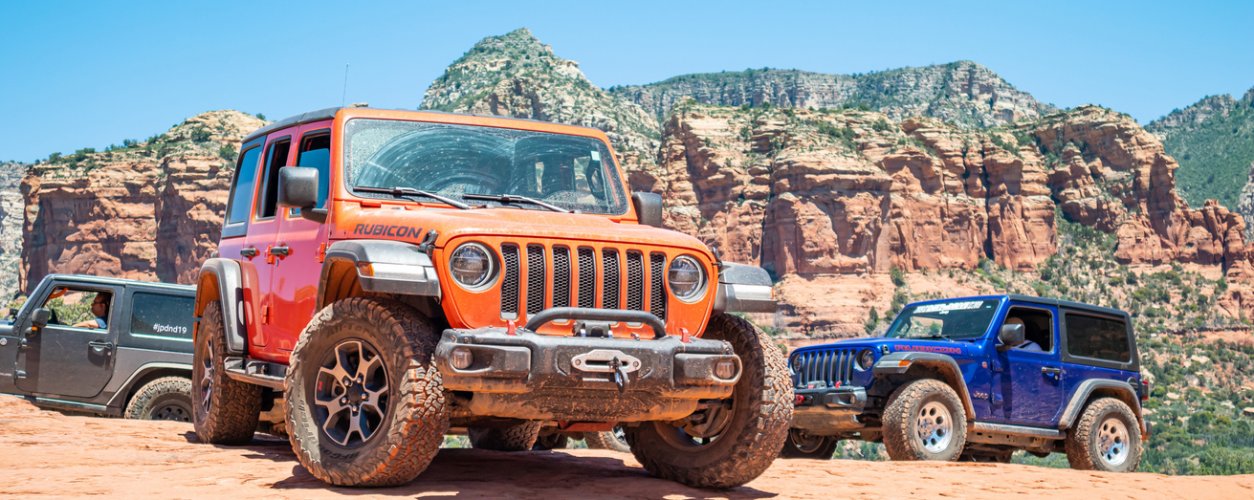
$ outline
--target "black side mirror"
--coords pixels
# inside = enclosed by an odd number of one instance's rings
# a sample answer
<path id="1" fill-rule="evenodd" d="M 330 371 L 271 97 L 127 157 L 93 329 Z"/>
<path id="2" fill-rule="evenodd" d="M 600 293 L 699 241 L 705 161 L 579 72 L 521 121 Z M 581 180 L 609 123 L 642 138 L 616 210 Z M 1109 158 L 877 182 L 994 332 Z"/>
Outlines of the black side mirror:
<path id="1" fill-rule="evenodd" d="M 662 206 L 662 199 L 661 195 L 654 193 L 637 192 L 632 194 L 632 201 L 640 223 L 656 227 L 663 227 Z"/>
<path id="2" fill-rule="evenodd" d="M 37 308 L 32 315 L 32 325 L 41 328 L 46 327 L 51 320 L 52 316 L 51 310 L 47 308 Z"/>
<path id="3" fill-rule="evenodd" d="M 326 217 L 326 210 L 315 209 L 318 195 L 318 169 L 310 167 L 284 167 L 279 170 L 278 189 L 278 203 L 283 206 L 301 209 L 301 217 L 318 222 L 324 222 Z"/>
<path id="4" fill-rule="evenodd" d="M 998 336 L 1000 343 L 999 349 L 1005 350 L 1023 343 L 1025 338 L 1025 328 L 1023 324 L 1004 324 L 1001 328 Z"/>

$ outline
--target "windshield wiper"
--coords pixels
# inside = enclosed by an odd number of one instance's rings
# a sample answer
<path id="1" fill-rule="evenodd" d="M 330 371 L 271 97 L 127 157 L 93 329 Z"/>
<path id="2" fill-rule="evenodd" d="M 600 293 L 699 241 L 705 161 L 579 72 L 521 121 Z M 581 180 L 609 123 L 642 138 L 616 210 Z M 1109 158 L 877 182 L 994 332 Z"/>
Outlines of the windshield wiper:
<path id="1" fill-rule="evenodd" d="M 452 198 L 425 191 L 407 187 L 394 187 L 390 188 L 372 187 L 356 187 L 352 190 L 361 192 L 372 193 L 387 194 L 396 197 L 404 197 L 410 199 L 424 197 L 438 201 L 460 209 L 470 209 L 470 206 Z"/>
<path id="2" fill-rule="evenodd" d="M 462 199 L 469 199 L 495 201 L 505 204 L 516 203 L 526 203 L 542 207 L 553 211 L 565 213 L 570 213 L 570 210 L 532 198 L 520 195 L 506 194 L 463 194 Z"/>

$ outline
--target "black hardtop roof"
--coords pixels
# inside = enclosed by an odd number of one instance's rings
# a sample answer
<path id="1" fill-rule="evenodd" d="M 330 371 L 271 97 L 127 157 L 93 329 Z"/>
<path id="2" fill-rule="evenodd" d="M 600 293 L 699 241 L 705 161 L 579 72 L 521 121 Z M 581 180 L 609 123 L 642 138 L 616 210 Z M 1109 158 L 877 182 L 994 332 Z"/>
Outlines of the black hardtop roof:
<path id="1" fill-rule="evenodd" d="M 1066 300 L 1017 294 L 1011 294 L 1007 295 L 1010 300 L 1024 302 L 1035 303 L 1100 314 L 1114 316 L 1125 317 L 1129 316 L 1127 312 L 1117 309 Z"/>
<path id="2" fill-rule="evenodd" d="M 360 107 L 332 107 L 312 111 L 288 117 L 265 126 L 249 134 L 241 142 L 246 143 L 275 131 L 297 125 L 331 119 L 342 109 L 360 109 Z M 379 110 L 416 112 L 468 116 L 474 116 L 535 123 L 552 123 L 541 120 L 495 115 L 468 113 L 457 113 L 435 110 L 418 109 L 368 108 Z M 600 130 L 593 127 L 588 127 L 570 124 L 562 124 L 570 126 L 593 130 Z"/>
<path id="3" fill-rule="evenodd" d="M 129 279 L 97 276 L 93 275 L 71 274 L 50 274 L 45 277 L 44 280 L 53 279 L 93 284 L 121 286 L 178 292 L 186 292 L 195 293 L 195 286 L 157 282 L 153 282 Z"/>

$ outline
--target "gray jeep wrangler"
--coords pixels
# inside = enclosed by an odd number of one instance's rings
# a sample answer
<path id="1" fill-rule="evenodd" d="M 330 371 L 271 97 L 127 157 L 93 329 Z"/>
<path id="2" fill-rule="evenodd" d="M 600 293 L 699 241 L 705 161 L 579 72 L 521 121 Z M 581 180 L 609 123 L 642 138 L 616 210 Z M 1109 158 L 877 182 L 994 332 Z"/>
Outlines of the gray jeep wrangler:
<path id="1" fill-rule="evenodd" d="M 194 287 L 78 275 L 51 275 L 42 280 L 26 302 L 6 321 L 0 323 L 0 393 L 18 395 L 41 407 L 65 411 L 142 419 L 191 421 L 191 376 Z"/>

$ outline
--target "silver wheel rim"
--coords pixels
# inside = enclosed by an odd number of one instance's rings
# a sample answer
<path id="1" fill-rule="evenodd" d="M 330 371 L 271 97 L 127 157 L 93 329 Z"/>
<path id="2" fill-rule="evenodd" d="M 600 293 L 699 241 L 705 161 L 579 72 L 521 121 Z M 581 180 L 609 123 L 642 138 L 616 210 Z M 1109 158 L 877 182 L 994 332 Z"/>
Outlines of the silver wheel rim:
<path id="1" fill-rule="evenodd" d="M 209 408 L 212 396 L 213 386 L 213 381 L 215 369 L 212 362 L 213 344 L 213 338 L 206 339 L 206 351 L 202 357 L 202 376 L 199 382 L 202 407 L 207 410 Z"/>
<path id="2" fill-rule="evenodd" d="M 1122 465 L 1128 459 L 1129 439 L 1127 427 L 1122 420 L 1116 417 L 1110 417 L 1101 422 L 1096 438 L 1096 445 L 1102 462 L 1109 466 L 1114 467 Z"/>
<path id="3" fill-rule="evenodd" d="M 937 401 L 932 401 L 923 405 L 916 417 L 917 435 L 919 441 L 925 450 L 931 453 L 939 453 L 946 450 L 952 440 L 953 426 L 951 413 L 945 405 Z"/>
<path id="4" fill-rule="evenodd" d="M 820 450 L 824 443 L 825 439 L 821 436 L 814 436 L 802 431 L 790 430 L 789 435 L 789 439 L 794 447 L 800 452 L 806 454 L 813 454 Z"/>
<path id="5" fill-rule="evenodd" d="M 321 364 L 313 388 L 314 418 L 325 436 L 342 447 L 354 447 L 367 442 L 378 433 L 390 407 L 388 377 L 382 359 L 374 348 L 363 341 L 352 339 L 340 342 L 326 356 Z"/>
<path id="6" fill-rule="evenodd" d="M 611 434 L 616 441 L 624 447 L 629 447 L 626 440 L 624 428 L 621 426 L 615 426 L 613 429 Z"/>

